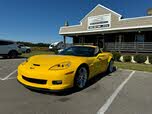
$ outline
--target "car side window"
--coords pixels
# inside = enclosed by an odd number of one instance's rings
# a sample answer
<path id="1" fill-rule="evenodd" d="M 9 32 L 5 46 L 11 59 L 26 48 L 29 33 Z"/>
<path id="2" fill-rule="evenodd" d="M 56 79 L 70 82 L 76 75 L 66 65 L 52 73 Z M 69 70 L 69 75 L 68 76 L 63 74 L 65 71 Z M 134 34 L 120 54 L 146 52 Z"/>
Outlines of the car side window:
<path id="1" fill-rule="evenodd" d="M 7 45 L 7 42 L 5 41 L 0 41 L 0 45 Z"/>
<path id="2" fill-rule="evenodd" d="M 0 45 L 2 45 L 2 42 L 0 40 Z"/>
<path id="3" fill-rule="evenodd" d="M 13 42 L 7 41 L 0 41 L 0 45 L 8 45 L 13 44 Z"/>

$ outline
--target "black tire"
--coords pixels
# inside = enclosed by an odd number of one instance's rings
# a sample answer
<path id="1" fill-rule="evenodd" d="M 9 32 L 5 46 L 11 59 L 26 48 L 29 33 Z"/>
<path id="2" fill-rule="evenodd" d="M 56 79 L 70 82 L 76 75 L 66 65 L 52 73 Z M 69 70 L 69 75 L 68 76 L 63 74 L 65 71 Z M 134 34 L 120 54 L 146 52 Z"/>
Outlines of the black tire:
<path id="1" fill-rule="evenodd" d="M 27 48 L 26 53 L 30 53 L 31 51 L 32 50 L 28 49 Z"/>
<path id="2" fill-rule="evenodd" d="M 114 61 L 115 60 L 111 59 L 108 66 L 107 71 L 107 73 L 112 73 L 114 69 L 113 63 L 114 65 Z"/>
<path id="3" fill-rule="evenodd" d="M 88 71 L 87 67 L 83 66 L 81 66 L 77 69 L 74 81 L 74 87 L 77 89 L 82 89 L 86 86 L 88 78 Z"/>
<path id="4" fill-rule="evenodd" d="M 15 51 L 10 51 L 8 55 L 10 59 L 11 58 L 16 58 L 18 55 L 19 54 Z"/>

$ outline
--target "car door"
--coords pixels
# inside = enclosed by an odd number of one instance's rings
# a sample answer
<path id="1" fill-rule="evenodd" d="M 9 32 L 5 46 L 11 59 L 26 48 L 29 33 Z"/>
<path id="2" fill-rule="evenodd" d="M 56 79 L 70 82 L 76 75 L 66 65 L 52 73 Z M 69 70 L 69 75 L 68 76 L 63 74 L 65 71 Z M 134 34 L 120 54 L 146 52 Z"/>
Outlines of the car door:
<path id="1" fill-rule="evenodd" d="M 103 67 L 105 63 L 103 62 L 105 61 L 102 57 L 102 55 L 101 55 L 97 54 L 99 55 L 89 58 L 90 61 L 92 61 L 90 65 L 89 64 L 90 70 L 90 78 L 91 78 L 104 71 L 104 68 Z"/>
<path id="2" fill-rule="evenodd" d="M 7 46 L 5 41 L 0 41 L 0 54 L 8 54 Z"/>
<path id="3" fill-rule="evenodd" d="M 108 55 L 105 53 L 99 53 L 96 58 L 97 63 L 98 61 L 96 68 L 97 66 L 97 72 L 98 74 L 102 72 L 106 71 L 108 64 Z"/>

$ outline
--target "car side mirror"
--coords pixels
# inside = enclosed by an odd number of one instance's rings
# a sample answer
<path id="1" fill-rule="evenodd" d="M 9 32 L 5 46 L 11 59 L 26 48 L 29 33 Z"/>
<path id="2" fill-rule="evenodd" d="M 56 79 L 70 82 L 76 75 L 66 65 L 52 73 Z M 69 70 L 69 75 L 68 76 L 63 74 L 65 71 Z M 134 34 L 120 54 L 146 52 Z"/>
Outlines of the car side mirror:
<path id="1" fill-rule="evenodd" d="M 93 56 L 97 56 L 102 53 L 100 50 Z"/>

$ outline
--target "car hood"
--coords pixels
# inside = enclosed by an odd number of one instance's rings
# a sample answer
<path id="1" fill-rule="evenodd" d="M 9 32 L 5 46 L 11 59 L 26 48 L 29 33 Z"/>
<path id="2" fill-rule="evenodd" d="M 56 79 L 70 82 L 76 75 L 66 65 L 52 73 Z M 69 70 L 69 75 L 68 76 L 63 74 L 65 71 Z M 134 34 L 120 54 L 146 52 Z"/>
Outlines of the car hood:
<path id="1" fill-rule="evenodd" d="M 34 56 L 29 59 L 29 63 L 33 64 L 44 65 L 50 65 L 48 66 L 52 65 L 51 66 L 64 62 L 71 62 L 75 64 L 79 62 L 80 63 L 86 60 L 88 58 L 86 57 L 69 56 L 57 55 L 36 55 L 38 56 Z"/>

